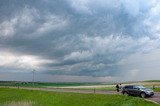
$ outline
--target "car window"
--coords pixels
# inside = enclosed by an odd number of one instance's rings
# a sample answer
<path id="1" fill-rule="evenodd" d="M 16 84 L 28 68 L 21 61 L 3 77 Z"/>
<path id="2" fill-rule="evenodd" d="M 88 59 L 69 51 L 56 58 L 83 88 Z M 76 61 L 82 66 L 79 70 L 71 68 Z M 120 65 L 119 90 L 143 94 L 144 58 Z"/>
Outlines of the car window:
<path id="1" fill-rule="evenodd" d="M 134 85 L 133 89 L 139 89 L 139 87 L 135 86 Z"/>
<path id="2" fill-rule="evenodd" d="M 142 86 L 137 86 L 137 88 L 145 89 L 144 88 L 146 87 Z"/>
<path id="3" fill-rule="evenodd" d="M 133 89 L 133 86 L 127 86 L 124 88 L 129 89 Z"/>

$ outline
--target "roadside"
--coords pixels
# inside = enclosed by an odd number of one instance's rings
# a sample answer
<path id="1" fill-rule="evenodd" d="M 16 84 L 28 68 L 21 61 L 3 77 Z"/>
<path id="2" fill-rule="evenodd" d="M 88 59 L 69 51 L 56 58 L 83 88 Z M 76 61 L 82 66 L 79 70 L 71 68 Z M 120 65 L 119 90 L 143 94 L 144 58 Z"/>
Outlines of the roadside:
<path id="1" fill-rule="evenodd" d="M 67 92 L 82 93 L 89 93 L 104 94 L 119 94 L 119 95 L 122 93 L 118 92 L 111 90 L 94 90 L 96 89 L 90 90 L 86 90 L 88 89 L 84 90 L 80 89 L 66 88 L 38 88 L 24 87 L 16 88 L 18 87 L 6 87 L 9 88 L 23 89 L 34 90 L 38 90 L 47 91 L 62 92 Z M 149 98 L 146 98 L 146 100 L 152 101 L 152 102 L 160 104 L 160 92 L 155 92 L 155 95 Z"/>

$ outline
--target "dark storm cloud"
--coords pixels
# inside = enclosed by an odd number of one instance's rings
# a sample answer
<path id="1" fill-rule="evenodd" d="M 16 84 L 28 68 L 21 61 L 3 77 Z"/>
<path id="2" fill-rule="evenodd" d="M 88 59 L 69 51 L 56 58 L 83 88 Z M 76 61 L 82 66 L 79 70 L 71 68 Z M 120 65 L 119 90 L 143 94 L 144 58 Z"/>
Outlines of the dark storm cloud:
<path id="1" fill-rule="evenodd" d="M 129 1 L 125 0 L 109 0 L 107 1 L 103 0 L 97 1 L 99 0 L 53 0 L 19 0 L 2 0 L 0 3 L 0 32 L 1 30 L 0 39 L 0 52 L 5 51 L 4 54 L 9 52 L 9 55 L 2 55 L 0 58 L 5 59 L 5 56 L 9 56 L 12 55 L 11 58 L 15 61 L 19 61 L 20 64 L 25 64 L 26 59 L 28 63 L 28 57 L 23 58 L 23 55 L 32 56 L 35 58 L 31 61 L 37 61 L 33 64 L 38 65 L 39 69 L 45 73 L 49 74 L 66 75 L 89 76 L 121 76 L 122 69 L 119 62 L 128 56 L 135 53 L 140 52 L 147 52 L 151 50 L 159 48 L 159 32 L 158 26 L 160 23 L 155 25 L 155 21 L 159 21 L 159 15 L 155 14 L 160 11 L 158 9 L 160 4 L 156 5 L 157 1 L 151 0 L 150 3 L 147 3 L 143 0 Z M 7 64 L 14 64 L 7 61 L 3 64 L 0 64 L 1 69 L 5 66 L 8 70 L 12 71 L 11 68 L 12 65 Z M 21 60 L 17 59 L 17 55 L 20 55 L 22 59 Z M 26 70 L 23 66 L 21 70 Z M 39 64 L 39 59 L 42 60 Z M 17 54 L 14 56 L 11 54 Z"/>

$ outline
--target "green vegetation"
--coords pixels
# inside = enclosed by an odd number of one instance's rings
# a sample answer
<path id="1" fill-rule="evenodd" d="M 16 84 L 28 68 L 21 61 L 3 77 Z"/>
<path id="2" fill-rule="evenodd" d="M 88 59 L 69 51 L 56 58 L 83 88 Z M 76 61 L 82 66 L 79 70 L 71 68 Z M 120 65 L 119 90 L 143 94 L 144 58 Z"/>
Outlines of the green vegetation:
<path id="1" fill-rule="evenodd" d="M 160 82 L 160 80 L 145 80 L 147 81 L 143 81 L 146 82 Z"/>
<path id="2" fill-rule="evenodd" d="M 159 92 L 160 92 L 160 88 L 155 88 L 154 91 Z"/>
<path id="3" fill-rule="evenodd" d="M 104 85 L 106 84 L 98 83 L 81 83 L 67 82 L 59 82 L 55 83 L 57 82 L 53 83 L 49 83 L 35 82 L 34 85 L 36 87 L 44 87 L 48 86 L 53 87 L 59 87 L 74 86 L 83 86 L 98 85 Z M 0 83 L 0 86 L 22 86 L 29 87 L 33 86 L 33 83 L 31 82 L 16 82 L 12 81 L 14 82 L 8 81 L 9 82 L 5 81 L 3 82 L 2 80 Z"/>
<path id="4" fill-rule="evenodd" d="M 42 91 L 38 91 L 26 90 L 16 89 L 0 88 L 0 102 L 2 106 L 4 105 L 2 104 L 6 103 L 27 102 L 28 100 L 29 104 L 34 103 L 31 105 L 36 106 L 160 106 L 158 105 L 144 100 L 144 99 L 137 97 L 129 97 L 121 95 L 113 95 L 95 94 L 89 94 L 71 93 L 66 93 L 54 92 Z"/>

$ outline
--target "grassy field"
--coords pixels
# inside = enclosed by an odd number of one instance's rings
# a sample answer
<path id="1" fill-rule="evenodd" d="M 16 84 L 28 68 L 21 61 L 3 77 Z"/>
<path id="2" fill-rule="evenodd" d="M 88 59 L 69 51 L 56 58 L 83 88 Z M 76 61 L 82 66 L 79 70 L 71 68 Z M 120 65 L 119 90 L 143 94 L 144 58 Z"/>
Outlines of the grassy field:
<path id="1" fill-rule="evenodd" d="M 87 90 L 107 90 L 114 91 L 116 90 L 115 85 L 108 83 L 110 84 L 98 83 L 84 83 L 66 82 L 48 83 L 36 82 L 35 84 L 34 82 L 34 87 L 39 87 L 37 88 L 43 87 L 41 88 L 45 87 L 43 88 L 48 87 L 72 87 L 81 86 L 80 88 L 74 88 L 72 89 Z M 7 81 L 9 82 L 5 81 L 0 81 L 0 86 L 10 86 L 19 87 L 17 86 L 22 87 L 33 87 L 33 83 L 31 82 L 21 82 Z M 160 92 L 160 88 L 158 88 L 156 87 L 160 87 L 160 85 L 159 80 L 149 80 L 148 83 L 145 83 L 145 86 L 152 89 L 154 84 L 156 88 L 154 89 L 154 91 L 159 92 Z M 93 86 L 102 86 L 100 85 L 105 86 L 107 87 L 92 87 Z M 91 86 L 91 87 L 84 87 L 82 86 Z M 110 85 L 112 86 L 107 86 Z M 146 80 L 145 82 L 147 82 Z"/>
<path id="2" fill-rule="evenodd" d="M 147 81 L 143 81 L 146 82 L 160 82 L 160 80 L 145 80 Z"/>
<path id="3" fill-rule="evenodd" d="M 49 83 L 35 82 L 34 85 L 34 87 L 59 87 L 74 86 L 84 86 L 99 85 L 105 85 L 101 83 L 80 83 L 72 82 L 74 83 L 70 82 L 59 82 L 55 83 L 57 82 L 53 83 Z M 0 81 L 0 86 L 21 86 L 32 87 L 33 85 L 33 83 L 31 82 L 16 82 L 12 81 L 14 82 L 8 81 L 9 82 L 5 81 L 6 82 Z"/>
<path id="4" fill-rule="evenodd" d="M 94 94 L 89 94 L 71 93 L 64 93 L 41 91 L 24 90 L 12 89 L 4 88 L 0 88 L 0 106 L 3 106 L 3 104 L 7 105 L 8 104 L 12 105 L 12 103 L 14 104 L 18 103 L 18 104 L 23 103 L 27 104 L 28 101 L 29 105 L 26 106 L 159 106 L 159 105 L 149 102 L 137 97 L 128 97 L 121 95 L 112 95 Z M 22 104 L 20 105 L 23 106 Z"/>

